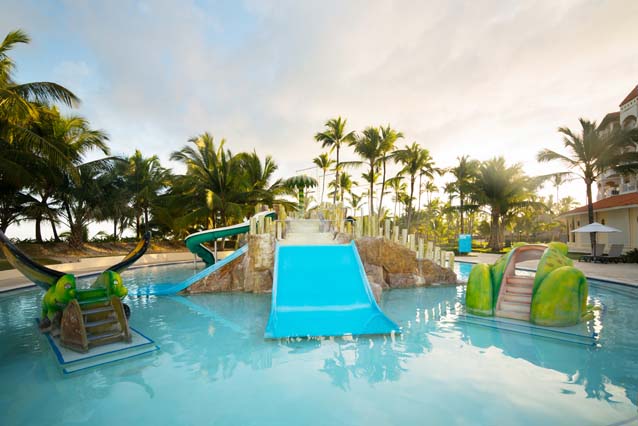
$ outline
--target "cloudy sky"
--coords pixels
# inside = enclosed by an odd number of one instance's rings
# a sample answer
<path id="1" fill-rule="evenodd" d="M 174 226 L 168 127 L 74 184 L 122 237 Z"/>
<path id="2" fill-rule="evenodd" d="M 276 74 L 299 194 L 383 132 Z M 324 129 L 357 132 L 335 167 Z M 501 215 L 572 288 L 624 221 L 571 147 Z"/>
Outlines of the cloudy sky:
<path id="1" fill-rule="evenodd" d="M 405 133 L 405 142 L 416 141 L 430 150 L 438 166 L 452 166 L 457 156 L 466 154 L 481 160 L 502 155 L 512 162 L 522 162 L 529 174 L 543 174 L 563 169 L 558 165 L 537 164 L 534 157 L 540 148 L 561 149 L 557 126 L 577 128 L 579 116 L 600 121 L 606 113 L 618 110 L 618 104 L 638 82 L 638 1 L 551 0 L 547 1 L 273 1 L 55 1 L 3 0 L 0 30 L 25 29 L 34 41 L 13 53 L 19 67 L 17 81 L 54 80 L 73 90 L 83 101 L 78 111 L 110 134 L 113 153 L 130 155 L 136 147 L 148 155 L 157 154 L 167 165 L 169 153 L 182 147 L 190 137 L 209 130 L 216 138 L 226 138 L 232 151 L 256 149 L 261 155 L 270 154 L 279 162 L 281 176 L 311 166 L 311 159 L 322 151 L 312 138 L 327 119 L 341 114 L 353 129 L 388 123 Z M 584 185 L 574 184 L 562 190 L 584 201 Z"/>

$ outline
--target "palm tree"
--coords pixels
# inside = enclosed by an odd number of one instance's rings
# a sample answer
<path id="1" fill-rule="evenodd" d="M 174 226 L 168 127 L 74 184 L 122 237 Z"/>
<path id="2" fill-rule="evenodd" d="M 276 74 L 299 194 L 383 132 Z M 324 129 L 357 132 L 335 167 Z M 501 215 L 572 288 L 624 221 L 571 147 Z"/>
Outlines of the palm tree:
<path id="1" fill-rule="evenodd" d="M 52 200 L 59 188 L 63 186 L 65 178 L 76 179 L 77 175 L 76 167 L 80 165 L 87 154 L 96 149 L 108 154 L 106 142 L 108 138 L 103 131 L 91 129 L 89 122 L 83 117 L 76 115 L 62 116 L 56 107 L 51 108 L 41 107 L 38 120 L 31 123 L 30 130 L 33 134 L 46 140 L 69 161 L 69 165 L 58 167 L 47 158 L 42 156 L 35 156 L 31 160 L 31 169 L 32 179 L 29 185 L 31 199 L 26 207 L 30 217 L 35 223 L 35 229 L 36 241 L 42 242 L 41 231 L 41 221 L 46 218 L 50 221 L 55 240 L 59 240 L 55 225 L 57 221 L 58 207 L 58 200 Z"/>
<path id="2" fill-rule="evenodd" d="M 180 162 L 186 165 L 187 169 L 184 178 L 188 183 L 184 186 L 190 191 L 192 196 L 197 200 L 189 216 L 193 219 L 208 216 L 207 228 L 212 229 L 216 224 L 216 215 L 219 214 L 222 225 L 229 225 L 231 218 L 239 220 L 244 216 L 240 197 L 242 174 L 239 162 L 234 157 L 231 151 L 225 149 L 225 138 L 216 146 L 212 135 L 207 132 L 189 139 L 194 146 L 184 146 L 180 151 L 176 151 L 171 154 L 171 160 Z"/>
<path id="3" fill-rule="evenodd" d="M 430 180 L 424 184 L 423 189 L 426 195 L 426 200 L 428 205 L 430 205 L 432 200 L 431 199 L 432 194 L 438 192 L 438 188 L 434 183 L 434 182 Z"/>
<path id="4" fill-rule="evenodd" d="M 107 156 L 110 152 L 107 145 L 108 137 L 104 131 L 92 129 L 89 122 L 83 117 L 76 115 L 62 116 L 56 108 L 46 109 L 42 108 L 38 121 L 32 125 L 32 133 L 40 135 L 48 140 L 51 145 L 66 158 L 69 164 L 55 168 L 56 163 L 50 163 L 43 158 L 40 158 L 35 169 L 37 177 L 33 182 L 32 189 L 40 191 L 40 208 L 36 216 L 36 236 L 39 232 L 39 220 L 45 214 L 53 225 L 56 220 L 51 209 L 42 209 L 43 204 L 48 204 L 48 198 L 53 197 L 61 203 L 60 215 L 65 218 L 71 233 L 70 243 L 77 247 L 81 246 L 84 240 L 83 236 L 85 227 L 99 216 L 99 207 L 104 201 L 100 196 L 101 192 L 95 180 L 112 165 L 112 159 L 108 158 L 88 162 L 84 162 L 86 155 L 97 149 Z"/>
<path id="5" fill-rule="evenodd" d="M 626 150 L 635 147 L 635 135 L 636 129 L 629 131 L 616 128 L 610 132 L 602 132 L 595 122 L 579 118 L 582 129 L 580 135 L 565 127 L 560 127 L 557 131 L 563 135 L 563 143 L 569 154 L 563 154 L 547 149 L 541 150 L 536 157 L 539 162 L 546 162 L 556 160 L 560 160 L 585 182 L 589 223 L 594 222 L 594 216 L 592 190 L 592 186 L 605 171 L 611 169 L 616 169 L 624 172 L 638 169 L 638 153 Z M 596 238 L 596 233 L 590 233 L 590 238 L 592 253 L 595 254 Z"/>
<path id="6" fill-rule="evenodd" d="M 70 163 L 63 153 L 51 142 L 33 132 L 29 127 L 33 122 L 39 119 L 41 106 L 53 102 L 58 102 L 70 107 L 79 103 L 79 99 L 70 91 L 62 86 L 51 82 L 35 82 L 19 84 L 13 80 L 15 64 L 9 53 L 17 44 L 26 44 L 30 42 L 28 35 L 19 29 L 8 33 L 0 45 L 0 139 L 11 148 L 0 152 L 0 179 L 4 181 L 24 182 L 24 178 L 30 176 L 30 171 L 24 161 L 18 161 L 26 157 L 38 155 L 46 158 L 57 167 L 69 167 Z"/>
<path id="7" fill-rule="evenodd" d="M 516 209 L 522 208 L 537 204 L 530 200 L 537 182 L 527 177 L 523 172 L 521 163 L 511 166 L 507 166 L 503 157 L 497 157 L 480 164 L 473 189 L 473 195 L 481 205 L 489 207 L 491 220 L 489 247 L 495 251 L 500 251 L 503 245 L 502 236 L 502 219 L 511 214 Z"/>
<path id="8" fill-rule="evenodd" d="M 81 248 L 85 240 L 89 223 L 105 218 L 102 210 L 103 206 L 108 203 L 105 199 L 100 177 L 111 168 L 113 163 L 113 158 L 108 157 L 103 159 L 87 162 L 79 165 L 75 168 L 79 177 L 74 179 L 67 175 L 56 196 L 63 203 L 60 215 L 64 222 L 70 229 L 69 243 L 72 247 Z"/>
<path id="9" fill-rule="evenodd" d="M 354 140 L 354 131 L 346 133 L 345 128 L 347 120 L 340 117 L 327 120 L 324 126 L 327 129 L 315 135 L 315 140 L 322 143 L 322 148 L 329 148 L 330 152 L 336 150 L 335 179 L 338 186 L 341 181 L 339 176 L 340 174 L 340 149 L 342 144 L 349 143 Z M 337 187 L 334 193 L 333 203 L 336 204 L 338 195 L 342 195 L 344 193 Z"/>
<path id="10" fill-rule="evenodd" d="M 453 193 L 457 194 L 459 198 L 460 230 L 461 235 L 465 233 L 464 222 L 465 204 L 467 200 L 467 196 L 470 191 L 475 180 L 478 171 L 479 163 L 477 160 L 470 160 L 468 156 L 457 157 L 458 164 L 448 171 L 455 177 L 452 188 Z"/>
<path id="11" fill-rule="evenodd" d="M 551 175 L 551 180 L 552 186 L 554 186 L 556 190 L 556 203 L 558 203 L 560 199 L 559 198 L 559 190 L 560 186 L 573 180 L 570 172 L 563 172 L 561 173 L 555 173 Z"/>
<path id="12" fill-rule="evenodd" d="M 325 186 L 325 182 L 326 174 L 334 162 L 334 161 L 330 159 L 328 153 L 322 153 L 317 157 L 313 159 L 313 163 L 322 170 L 323 175 L 322 176 L 322 189 L 320 202 L 323 203 L 324 199 Z"/>
<path id="13" fill-rule="evenodd" d="M 259 204 L 264 204 L 271 207 L 276 203 L 284 205 L 287 208 L 292 208 L 294 204 L 278 197 L 284 195 L 291 195 L 291 189 L 282 179 L 278 179 L 271 184 L 270 182 L 278 168 L 278 167 L 272 156 L 266 156 L 262 162 L 257 153 L 254 151 L 251 153 L 241 153 L 236 156 L 243 174 L 242 188 L 244 192 L 243 201 L 246 205 L 246 216 L 250 217 L 255 211 L 255 207 Z"/>
<path id="14" fill-rule="evenodd" d="M 353 216 L 357 216 L 357 211 L 362 209 L 362 208 L 366 203 L 366 202 L 363 195 L 358 195 L 352 192 L 350 192 L 350 206 L 353 210 Z"/>
<path id="15" fill-rule="evenodd" d="M 31 127 L 40 117 L 42 106 L 51 102 L 60 102 L 70 107 L 79 103 L 79 99 L 69 90 L 55 83 L 46 82 L 16 83 L 13 78 L 15 63 L 9 54 L 11 50 L 19 44 L 26 44 L 30 42 L 28 35 L 19 29 L 8 33 L 0 45 L 0 216 L 1 228 L 5 229 L 20 217 L 18 201 L 27 202 L 26 195 L 20 191 L 32 184 L 35 178 L 34 171 L 42 169 L 34 167 L 36 163 L 40 163 L 43 159 L 50 163 L 51 167 L 73 169 L 72 164 L 58 148 L 55 144 L 33 131 Z"/>
<path id="16" fill-rule="evenodd" d="M 159 158 L 155 155 L 145 158 L 139 150 L 136 150 L 134 154 L 128 158 L 127 182 L 132 199 L 132 204 L 135 214 L 136 230 L 137 238 L 141 237 L 143 233 L 140 224 L 140 219 L 143 215 L 145 231 L 148 231 L 149 221 L 149 214 L 153 204 L 162 190 L 167 187 L 170 177 L 170 171 L 161 166 Z"/>
<path id="17" fill-rule="evenodd" d="M 434 179 L 434 175 L 435 173 L 440 175 L 444 173 L 441 169 L 435 167 L 433 161 L 431 157 L 430 157 L 424 162 L 423 166 L 419 172 L 418 195 L 417 212 L 422 208 L 421 201 L 421 197 L 422 193 L 421 191 L 422 183 L 422 179 L 424 176 L 430 180 L 430 181 Z"/>
<path id="18" fill-rule="evenodd" d="M 0 230 L 5 233 L 10 225 L 18 222 L 24 214 L 24 204 L 29 201 L 29 196 L 19 191 L 9 190 L 5 190 L 5 188 L 0 187 Z"/>
<path id="19" fill-rule="evenodd" d="M 414 210 L 413 204 L 414 196 L 414 188 L 417 175 L 421 173 L 424 169 L 433 168 L 433 162 L 428 150 L 421 148 L 419 144 L 413 141 L 413 144 L 407 146 L 403 149 L 396 151 L 395 156 L 396 160 L 403 165 L 402 174 L 406 174 L 410 176 L 410 189 L 408 205 L 407 220 L 407 226 L 409 230 L 413 216 Z"/>
<path id="20" fill-rule="evenodd" d="M 352 180 L 351 174 L 344 172 L 339 175 L 339 182 L 336 181 L 336 179 L 330 182 L 329 185 L 330 188 L 333 188 L 333 192 L 329 193 L 329 197 L 331 194 L 334 198 L 336 192 L 339 192 L 340 199 L 343 199 L 345 192 L 351 192 L 353 186 L 356 186 L 358 183 Z"/>
<path id="21" fill-rule="evenodd" d="M 269 181 L 278 167 L 271 156 L 267 156 L 263 162 L 255 152 L 233 155 L 231 151 L 225 149 L 225 139 L 216 147 L 212 134 L 204 133 L 188 140 L 196 146 L 186 146 L 170 155 L 172 160 L 184 163 L 187 167 L 186 174 L 176 179 L 175 183 L 191 208 L 183 220 L 206 225 L 209 229 L 219 224 L 228 225 L 232 222 L 241 220 L 245 217 L 254 214 L 254 207 L 259 203 L 271 206 L 276 202 L 289 208 L 293 203 L 275 198 L 290 192 L 282 180 L 277 180 L 271 185 Z"/>
<path id="22" fill-rule="evenodd" d="M 406 192 L 407 186 L 403 179 L 404 178 L 400 175 L 387 180 L 388 186 L 393 190 L 395 195 L 394 198 L 394 209 L 393 216 L 396 221 L 397 215 L 397 207 L 398 203 L 403 199 L 401 198 L 408 197 Z"/>
<path id="23" fill-rule="evenodd" d="M 109 220 L 113 222 L 113 240 L 116 241 L 120 238 L 124 230 L 132 224 L 134 216 L 139 217 L 135 215 L 134 209 L 130 206 L 133 196 L 132 192 L 130 163 L 126 159 L 118 158 L 114 163 L 112 168 L 108 170 L 100 177 L 101 181 L 100 188 L 101 186 L 105 199 L 109 200 L 101 208 L 102 220 Z M 139 237 L 139 221 L 137 221 L 137 231 Z"/>
<path id="24" fill-rule="evenodd" d="M 378 128 L 372 127 L 366 127 L 360 136 L 356 136 L 350 144 L 354 149 L 354 152 L 362 158 L 362 161 L 356 162 L 351 162 L 348 164 L 367 164 L 368 170 L 363 176 L 365 180 L 369 183 L 369 200 L 370 214 L 374 215 L 374 186 L 378 176 L 377 172 L 383 153 L 381 135 Z"/>
<path id="25" fill-rule="evenodd" d="M 380 127 L 381 139 L 381 147 L 380 145 L 381 155 L 382 178 L 381 187 L 381 192 L 378 211 L 380 216 L 382 209 L 383 199 L 385 192 L 385 187 L 387 182 L 386 173 L 387 161 L 392 159 L 397 140 L 404 137 L 402 133 L 395 130 L 388 124 L 386 127 Z"/>

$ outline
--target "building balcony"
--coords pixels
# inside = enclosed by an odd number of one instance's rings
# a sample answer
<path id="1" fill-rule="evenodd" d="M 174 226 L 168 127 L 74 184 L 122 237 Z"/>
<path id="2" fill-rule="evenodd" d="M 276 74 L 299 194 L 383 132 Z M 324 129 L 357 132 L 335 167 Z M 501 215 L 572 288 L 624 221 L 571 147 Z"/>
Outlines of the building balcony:
<path id="1" fill-rule="evenodd" d="M 629 182 L 631 183 L 626 183 L 622 184 L 620 188 L 620 192 L 621 194 L 638 191 L 638 185 L 634 182 Z"/>

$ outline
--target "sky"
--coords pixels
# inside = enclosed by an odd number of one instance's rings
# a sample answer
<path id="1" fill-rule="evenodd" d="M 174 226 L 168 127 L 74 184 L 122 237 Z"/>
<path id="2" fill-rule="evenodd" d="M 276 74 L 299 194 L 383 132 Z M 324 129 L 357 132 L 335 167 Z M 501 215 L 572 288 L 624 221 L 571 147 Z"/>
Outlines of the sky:
<path id="1" fill-rule="evenodd" d="M 616 111 L 621 100 L 638 84 L 638 56 L 634 45 L 638 35 L 638 1 L 551 0 L 547 1 L 240 1 L 55 1 L 3 0 L 0 17 L 0 33 L 19 28 L 28 32 L 33 41 L 12 51 L 18 66 L 16 81 L 55 81 L 74 91 L 83 100 L 77 111 L 109 134 L 113 154 L 131 155 L 137 147 L 146 155 L 157 154 L 165 165 L 182 169 L 169 161 L 170 153 L 183 147 L 191 137 L 208 131 L 234 152 L 256 150 L 261 156 L 272 155 L 279 165 L 279 176 L 285 177 L 312 166 L 312 159 L 322 151 L 313 138 L 327 119 L 338 116 L 347 118 L 350 130 L 389 124 L 406 135 L 401 144 L 415 142 L 428 149 L 439 167 L 453 167 L 458 156 L 465 155 L 481 160 L 503 155 L 510 164 L 521 162 L 529 176 L 564 171 L 562 164 L 538 164 L 535 159 L 540 148 L 563 149 L 558 126 L 578 129 L 578 117 L 601 121 L 606 113 Z M 561 196 L 570 195 L 584 203 L 584 183 L 574 182 L 560 188 Z M 32 236 L 32 227 L 13 227 L 17 237 Z M 356 158 L 346 149 L 345 160 Z M 548 185 L 546 194 L 556 192 Z"/>

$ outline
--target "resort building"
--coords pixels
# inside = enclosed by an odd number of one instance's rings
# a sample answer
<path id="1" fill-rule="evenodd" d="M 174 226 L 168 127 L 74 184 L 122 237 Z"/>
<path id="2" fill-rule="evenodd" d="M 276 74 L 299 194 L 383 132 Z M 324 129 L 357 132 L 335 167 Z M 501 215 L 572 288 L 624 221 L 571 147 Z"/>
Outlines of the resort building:
<path id="1" fill-rule="evenodd" d="M 597 241 L 607 245 L 607 251 L 610 244 L 624 244 L 624 252 L 638 247 L 638 175 L 622 175 L 612 170 L 608 170 L 599 179 L 597 183 L 597 198 L 593 205 L 595 221 L 610 226 L 620 229 L 621 233 L 598 234 Z M 619 106 L 620 111 L 610 113 L 605 116 L 598 127 L 604 132 L 608 132 L 616 128 L 630 129 L 638 126 L 638 84 L 622 101 Z M 590 252 L 590 242 L 588 234 L 571 233 L 572 230 L 588 224 L 587 205 L 566 212 L 562 217 L 567 222 L 568 234 L 568 243 L 570 250 L 586 252 Z M 638 151 L 638 146 L 633 148 Z"/>

